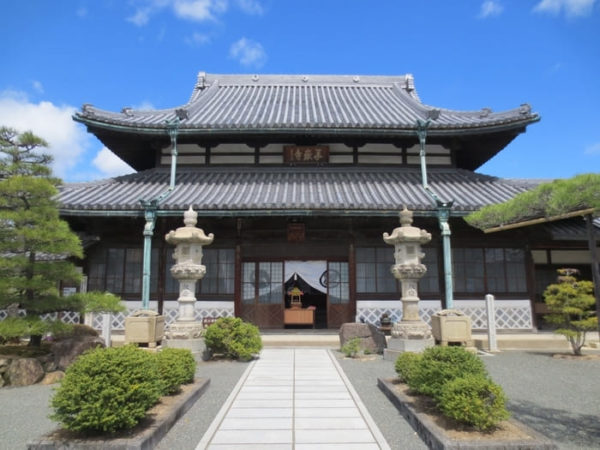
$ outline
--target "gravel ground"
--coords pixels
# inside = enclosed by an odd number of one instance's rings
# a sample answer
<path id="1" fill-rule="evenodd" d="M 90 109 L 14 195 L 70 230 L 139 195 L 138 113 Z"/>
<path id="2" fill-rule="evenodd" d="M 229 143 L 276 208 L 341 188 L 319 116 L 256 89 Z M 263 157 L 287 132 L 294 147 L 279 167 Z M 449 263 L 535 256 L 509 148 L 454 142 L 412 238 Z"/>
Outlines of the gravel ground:
<path id="1" fill-rule="evenodd" d="M 222 361 L 200 362 L 197 374 L 201 377 L 210 378 L 210 384 L 207 390 L 185 415 L 177 422 L 160 442 L 156 450 L 193 450 L 199 442 L 245 370 L 249 363 L 230 361 Z"/>
<path id="2" fill-rule="evenodd" d="M 503 387 L 509 399 L 508 409 L 512 412 L 513 416 L 552 440 L 562 449 L 600 449 L 600 384 L 598 378 L 600 374 L 600 360 L 555 359 L 550 352 L 507 352 L 491 356 L 482 356 L 492 379 Z"/>
<path id="3" fill-rule="evenodd" d="M 0 389 L 0 450 L 7 450 L 24 449 L 29 440 L 49 432 L 56 428 L 56 423 L 47 418 L 50 413 L 49 402 L 53 392 L 53 386 L 33 385 L 25 387 L 8 387 Z"/>
<path id="4" fill-rule="evenodd" d="M 382 356 L 373 356 L 367 359 L 357 359 L 345 358 L 343 354 L 333 349 L 333 353 L 372 417 L 392 449 L 414 450 L 427 448 L 411 426 L 406 422 L 391 402 L 381 391 L 377 386 L 377 377 L 388 378 L 396 377 L 393 362 L 383 360 Z"/>
<path id="5" fill-rule="evenodd" d="M 551 353 L 514 351 L 482 357 L 494 381 L 501 385 L 509 398 L 509 408 L 515 417 L 556 442 L 560 449 L 600 449 L 600 384 L 597 379 L 600 369 L 600 360 L 571 360 L 553 359 Z M 413 430 L 376 386 L 377 377 L 391 377 L 395 375 L 392 362 L 385 361 L 379 356 L 366 360 L 345 359 L 341 353 L 333 351 L 341 366 L 392 449 L 423 449 L 427 448 Z M 211 378 L 210 386 L 202 397 L 170 431 L 158 446 L 159 450 L 180 450 L 194 449 L 246 368 L 249 364 L 229 361 L 200 362 L 198 376 Z M 27 441 L 53 430 L 57 426 L 47 418 L 52 387 L 36 385 L 28 387 L 0 389 L 0 450 L 24 449 Z"/>

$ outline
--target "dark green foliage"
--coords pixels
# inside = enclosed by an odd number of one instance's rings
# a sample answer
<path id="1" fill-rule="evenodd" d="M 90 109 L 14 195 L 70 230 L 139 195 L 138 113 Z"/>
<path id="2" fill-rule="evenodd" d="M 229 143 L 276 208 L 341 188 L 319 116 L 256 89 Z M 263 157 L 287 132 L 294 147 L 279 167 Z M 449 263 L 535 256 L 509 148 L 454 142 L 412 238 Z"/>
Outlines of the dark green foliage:
<path id="1" fill-rule="evenodd" d="M 546 217 L 546 218 L 590 208 L 600 209 L 600 174 L 589 173 L 576 176 L 570 179 L 561 179 L 540 185 L 534 189 L 521 194 L 506 202 L 499 204 L 487 206 L 478 211 L 467 216 L 465 220 L 471 225 L 481 229 L 485 229 L 501 225 L 519 222 L 534 218 Z"/>
<path id="2" fill-rule="evenodd" d="M 443 414 L 460 422 L 473 426 L 479 430 L 485 431 L 494 428 L 500 421 L 508 419 L 509 414 L 506 408 L 506 397 L 501 387 L 495 384 L 485 376 L 479 375 L 467 375 L 448 382 L 444 387 L 438 399 L 438 405 Z"/>
<path id="3" fill-rule="evenodd" d="M 26 358 L 35 358 L 41 356 L 48 355 L 51 351 L 51 347 L 49 343 L 44 343 L 39 347 L 32 347 L 20 344 L 12 344 L 0 345 L 0 355 L 4 355 L 21 357 Z"/>
<path id="4" fill-rule="evenodd" d="M 581 350 L 585 343 L 587 332 L 595 330 L 598 325 L 598 319 L 595 315 L 594 307 L 595 303 L 594 286 L 591 281 L 578 281 L 574 275 L 574 269 L 558 269 L 559 277 L 558 283 L 549 285 L 544 292 L 544 298 L 550 314 L 544 316 L 546 321 L 558 326 L 556 333 L 564 335 L 569 342 L 575 355 L 581 355 Z"/>
<path id="5" fill-rule="evenodd" d="M 117 298 L 100 293 L 78 294 L 71 297 L 61 297 L 58 287 L 61 282 L 77 283 L 81 277 L 72 261 L 83 256 L 83 250 L 78 236 L 70 230 L 68 224 L 59 217 L 58 190 L 61 180 L 52 177 L 49 165 L 53 158 L 37 150 L 46 147 L 48 143 L 29 132 L 20 133 L 13 129 L 0 126 L 0 309 L 15 303 L 25 310 L 29 317 L 51 312 L 66 311 L 90 312 L 101 308 L 105 311 L 116 311 Z M 41 334 L 32 333 L 30 326 L 28 333 L 31 337 L 31 343 L 37 344 L 41 343 Z"/>
<path id="6" fill-rule="evenodd" d="M 109 292 L 89 291 L 91 292 L 77 293 L 70 296 L 66 299 L 72 304 L 71 310 L 80 312 L 81 314 L 90 313 L 116 313 L 128 311 L 125 305 L 121 302 L 121 298 Z"/>
<path id="7" fill-rule="evenodd" d="M 461 347 L 451 346 L 449 347 L 437 346 L 428 348 L 424 351 L 418 364 L 410 376 L 408 382 L 409 387 L 419 393 L 431 396 L 437 400 L 443 391 L 445 384 L 456 378 L 472 375 L 486 376 L 486 370 L 482 361 L 475 355 L 467 351 Z"/>
<path id="8" fill-rule="evenodd" d="M 234 318 L 228 317 L 219 319 L 208 327 L 205 334 L 205 343 L 212 353 L 219 353 L 229 358 L 246 360 L 250 359 L 262 349 L 262 342 L 259 330 L 256 326 L 244 322 L 239 318 Z"/>
<path id="9" fill-rule="evenodd" d="M 20 338 L 27 338 L 31 336 L 41 336 L 49 333 L 53 335 L 68 333 L 72 325 L 65 324 L 60 321 L 43 320 L 38 316 L 29 316 L 25 317 L 9 317 L 0 322 L 0 342 L 15 342 L 20 340 Z"/>
<path id="10" fill-rule="evenodd" d="M 159 374 L 163 384 L 163 394 L 170 395 L 180 391 L 180 385 L 189 383 L 193 381 L 196 369 L 196 363 L 190 351 L 186 349 L 166 348 L 156 354 L 158 366 Z"/>
<path id="11" fill-rule="evenodd" d="M 408 384 L 417 369 L 423 355 L 417 353 L 409 352 L 405 352 L 399 355 L 395 363 L 395 370 L 398 375 L 400 380 Z"/>
<path id="12" fill-rule="evenodd" d="M 82 324 L 73 324 L 64 330 L 60 331 L 55 331 L 53 334 L 55 339 L 58 340 L 81 336 L 92 336 L 96 337 L 100 335 L 95 329 L 89 326 Z"/>
<path id="13" fill-rule="evenodd" d="M 145 415 L 147 410 L 158 401 L 163 386 L 159 376 L 158 365 L 155 355 L 132 346 L 125 346 L 118 348 L 95 349 L 82 355 L 67 369 L 65 376 L 51 401 L 54 412 L 51 418 L 59 422 L 66 429 L 87 434 L 110 433 L 135 426 Z"/>

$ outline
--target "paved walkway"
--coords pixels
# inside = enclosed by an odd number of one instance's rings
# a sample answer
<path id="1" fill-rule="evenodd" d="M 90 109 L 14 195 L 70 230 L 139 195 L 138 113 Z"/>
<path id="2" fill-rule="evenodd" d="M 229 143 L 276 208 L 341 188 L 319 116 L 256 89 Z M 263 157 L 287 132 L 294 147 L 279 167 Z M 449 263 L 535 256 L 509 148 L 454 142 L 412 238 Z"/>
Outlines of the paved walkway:
<path id="1" fill-rule="evenodd" d="M 356 393 L 332 355 L 325 349 L 308 348 L 300 349 L 283 349 L 269 348 L 262 351 L 259 358 L 250 365 L 196 448 L 201 449 L 326 449 L 365 450 L 390 448 Z"/>

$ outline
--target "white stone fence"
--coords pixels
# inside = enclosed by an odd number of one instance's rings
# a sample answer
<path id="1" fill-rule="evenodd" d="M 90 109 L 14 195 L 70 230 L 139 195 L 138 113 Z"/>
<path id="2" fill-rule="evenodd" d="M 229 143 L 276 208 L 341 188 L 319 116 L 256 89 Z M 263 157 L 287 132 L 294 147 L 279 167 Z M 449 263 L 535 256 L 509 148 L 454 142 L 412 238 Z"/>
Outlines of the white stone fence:
<path id="1" fill-rule="evenodd" d="M 204 317 L 233 317 L 234 313 L 234 306 L 232 301 L 196 301 L 195 318 L 201 322 Z M 123 331 L 125 327 L 125 318 L 133 312 L 142 308 L 142 302 L 126 302 L 127 312 L 114 314 L 110 314 L 109 322 L 111 331 Z M 57 313 L 45 314 L 41 316 L 44 319 L 50 319 L 55 320 L 59 318 L 66 323 L 75 324 L 80 322 L 80 317 L 79 313 L 73 312 L 67 312 L 63 313 Z M 177 302 L 165 302 L 163 310 L 163 314 L 165 317 L 165 325 L 168 325 L 176 320 L 178 313 L 178 306 Z M 96 314 L 91 314 L 86 318 L 86 322 L 95 329 L 99 331 L 103 330 L 103 314 L 98 313 Z M 156 301 L 150 301 L 150 309 L 156 311 L 158 306 Z M 4 320 L 8 315 L 5 310 L 0 310 L 0 320 Z M 19 310 L 19 316 L 25 316 L 25 310 Z"/>
<path id="2" fill-rule="evenodd" d="M 495 308 L 496 330 L 533 330 L 532 314 L 530 300 L 524 300 L 495 300 Z M 357 301 L 357 308 L 356 321 L 379 325 L 379 321 L 383 313 L 387 313 L 393 322 L 400 320 L 402 315 L 402 309 L 401 300 L 396 301 Z M 455 300 L 454 308 L 462 311 L 471 318 L 473 330 L 487 330 L 487 316 L 485 300 Z M 196 301 L 195 317 L 199 321 L 206 317 L 234 317 L 234 305 L 232 301 Z M 110 320 L 110 327 L 112 331 L 124 331 L 125 318 L 135 310 L 141 309 L 141 302 L 126 302 L 128 312 L 111 315 Z M 431 315 L 441 310 L 441 302 L 437 300 L 421 300 L 419 303 L 421 319 L 430 324 Z M 166 326 L 173 322 L 177 319 L 178 310 L 177 302 L 165 302 L 163 311 Z M 60 319 L 67 323 L 79 323 L 79 314 L 70 312 L 60 314 Z M 94 314 L 91 318 L 91 326 L 98 330 L 102 330 L 103 319 L 102 314 Z M 42 318 L 55 319 L 59 317 L 57 313 L 43 315 Z M 0 310 L 0 320 L 6 319 L 7 315 L 5 310 Z M 157 302 L 150 302 L 150 309 L 157 310 Z M 18 313 L 23 317 L 26 311 L 22 310 Z"/>
<path id="3" fill-rule="evenodd" d="M 531 303 L 528 299 L 518 300 L 501 300 L 495 299 L 495 321 L 497 330 L 533 330 Z M 363 322 L 378 325 L 382 314 L 386 313 L 394 323 L 402 319 L 402 301 L 397 301 L 357 301 L 356 322 Z M 460 310 L 470 317 L 473 330 L 487 330 L 487 318 L 486 301 L 482 300 L 455 300 L 453 309 Z M 420 300 L 419 304 L 420 318 L 430 325 L 432 315 L 441 309 L 441 300 Z"/>

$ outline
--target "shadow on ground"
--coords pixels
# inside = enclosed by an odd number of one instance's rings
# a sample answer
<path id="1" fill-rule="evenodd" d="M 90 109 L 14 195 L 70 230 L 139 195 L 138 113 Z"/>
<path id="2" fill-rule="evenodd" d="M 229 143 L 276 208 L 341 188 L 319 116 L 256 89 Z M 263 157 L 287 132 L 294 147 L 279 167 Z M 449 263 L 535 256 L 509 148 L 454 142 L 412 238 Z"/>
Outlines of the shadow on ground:
<path id="1" fill-rule="evenodd" d="M 527 401 L 511 401 L 508 406 L 509 410 L 520 420 L 536 430 L 540 433 L 558 443 L 570 444 L 568 446 L 578 446 L 584 448 L 597 448 L 600 438 L 600 422 L 597 415 L 575 414 L 559 409 L 541 407 L 537 404 Z"/>

